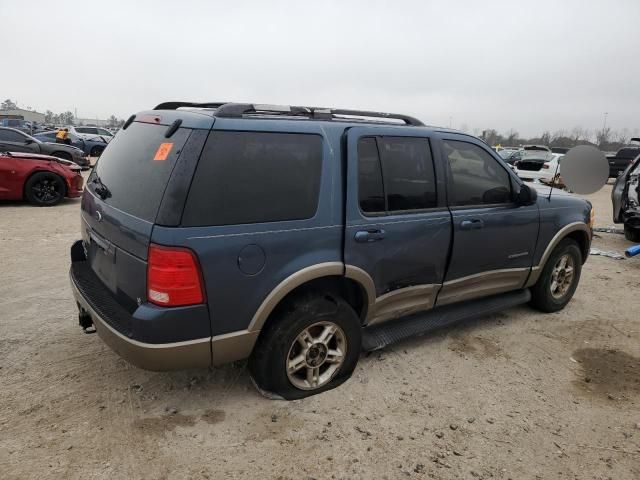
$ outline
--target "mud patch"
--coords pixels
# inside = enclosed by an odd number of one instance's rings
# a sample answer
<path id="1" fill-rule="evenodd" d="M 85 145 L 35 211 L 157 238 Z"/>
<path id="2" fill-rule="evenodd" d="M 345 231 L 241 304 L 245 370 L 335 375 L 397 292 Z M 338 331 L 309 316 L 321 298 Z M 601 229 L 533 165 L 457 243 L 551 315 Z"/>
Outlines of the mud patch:
<path id="1" fill-rule="evenodd" d="M 224 421 L 226 414 L 223 410 L 210 409 L 210 410 L 205 411 L 201 418 L 203 420 L 210 424 L 215 424 Z"/>
<path id="2" fill-rule="evenodd" d="M 467 335 L 457 333 L 452 335 L 449 345 L 449 349 L 463 356 L 470 354 L 482 358 L 496 358 L 501 356 L 505 356 L 499 345 L 495 342 L 489 339 L 483 337 Z"/>
<path id="3" fill-rule="evenodd" d="M 608 401 L 623 400 L 635 401 L 640 391 L 640 358 L 632 356 L 622 351 L 613 349 L 603 349 L 588 348 L 578 350 L 573 353 L 573 358 L 579 362 L 583 369 L 581 378 L 575 381 L 578 387 L 583 391 Z"/>
<path id="4" fill-rule="evenodd" d="M 193 416 L 178 414 L 174 414 L 172 415 L 166 415 L 155 417 L 139 418 L 133 421 L 133 425 L 135 428 L 151 434 L 163 434 L 174 430 L 178 426 L 182 427 L 195 426 L 195 420 Z"/>

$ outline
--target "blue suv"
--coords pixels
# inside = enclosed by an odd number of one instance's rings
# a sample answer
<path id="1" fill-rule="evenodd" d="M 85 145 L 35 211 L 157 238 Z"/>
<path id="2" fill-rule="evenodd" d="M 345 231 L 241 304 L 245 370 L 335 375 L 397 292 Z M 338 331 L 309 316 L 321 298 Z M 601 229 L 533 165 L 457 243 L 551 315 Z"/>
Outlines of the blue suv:
<path id="1" fill-rule="evenodd" d="M 365 111 L 258 104 L 169 102 L 131 117 L 108 145 L 89 178 L 82 201 L 82 238 L 71 247 L 71 283 L 79 311 L 79 323 L 87 333 L 96 331 L 113 350 L 135 365 L 153 370 L 205 367 L 248 358 L 252 378 L 263 392 L 288 399 L 300 398 L 336 387 L 352 374 L 362 350 L 372 350 L 444 325 L 527 302 L 544 313 L 563 309 L 575 292 L 592 238 L 593 209 L 587 201 L 561 191 L 523 183 L 494 151 L 477 138 L 453 130 L 429 127 L 409 116 Z"/>

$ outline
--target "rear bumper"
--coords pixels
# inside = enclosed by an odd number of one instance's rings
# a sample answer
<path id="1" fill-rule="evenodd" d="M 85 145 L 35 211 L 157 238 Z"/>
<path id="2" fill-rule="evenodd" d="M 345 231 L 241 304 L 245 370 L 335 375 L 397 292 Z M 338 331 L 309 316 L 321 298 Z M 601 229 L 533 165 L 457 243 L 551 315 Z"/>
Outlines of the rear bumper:
<path id="1" fill-rule="evenodd" d="M 170 335 L 175 338 L 184 333 L 186 318 L 197 316 L 198 312 L 192 310 L 152 309 L 141 307 L 132 314 L 127 311 L 112 298 L 97 278 L 89 272 L 81 241 L 77 241 L 71 248 L 72 264 L 70 270 L 70 279 L 72 291 L 81 315 L 88 315 L 101 339 L 114 351 L 133 365 L 148 370 L 156 371 L 179 370 L 190 368 L 203 368 L 244 359 L 250 355 L 260 332 L 243 330 L 215 336 L 205 336 L 198 338 L 166 343 L 149 343 L 132 337 L 140 338 L 162 330 L 164 336 Z M 163 314 L 170 310 L 173 315 L 169 320 L 169 325 L 176 325 L 167 330 L 167 317 Z"/>
<path id="2" fill-rule="evenodd" d="M 126 360 L 134 365 L 144 369 L 158 371 L 183 369 L 190 368 L 207 367 L 211 365 L 211 337 L 180 342 L 156 344 L 142 342 L 129 338 L 116 330 L 103 318 L 104 313 L 97 311 L 98 307 L 91 304 L 82 291 L 74 276 L 72 267 L 70 274 L 72 291 L 81 312 L 89 315 L 100 338 L 113 350 Z"/>

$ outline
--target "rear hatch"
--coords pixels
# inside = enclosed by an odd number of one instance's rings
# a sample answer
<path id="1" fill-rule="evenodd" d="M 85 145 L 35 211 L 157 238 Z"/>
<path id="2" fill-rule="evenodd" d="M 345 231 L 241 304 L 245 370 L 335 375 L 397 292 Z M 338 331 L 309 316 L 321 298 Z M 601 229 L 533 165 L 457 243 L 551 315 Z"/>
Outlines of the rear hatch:
<path id="1" fill-rule="evenodd" d="M 173 171 L 194 130 L 183 123 L 176 122 L 184 112 L 173 111 L 143 115 L 139 114 L 136 121 L 119 131 L 104 151 L 88 179 L 82 202 L 82 238 L 90 267 L 123 307 L 132 313 L 141 302 L 146 301 L 146 263 L 152 230 Z M 210 116 L 204 123 L 208 131 L 214 121 Z"/>
<path id="2" fill-rule="evenodd" d="M 538 171 L 542 169 L 545 163 L 546 163 L 550 160 L 538 158 L 526 158 L 516 162 L 516 166 L 518 170 L 527 171 Z"/>

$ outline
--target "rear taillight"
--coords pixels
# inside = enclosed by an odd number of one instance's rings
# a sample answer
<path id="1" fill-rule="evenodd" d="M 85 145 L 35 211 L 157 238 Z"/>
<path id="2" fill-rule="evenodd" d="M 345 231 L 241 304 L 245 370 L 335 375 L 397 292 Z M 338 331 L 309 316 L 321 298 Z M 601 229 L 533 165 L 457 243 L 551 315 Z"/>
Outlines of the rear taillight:
<path id="1" fill-rule="evenodd" d="M 204 302 L 204 292 L 201 272 L 196 255 L 191 250 L 184 248 L 161 246 L 150 243 L 148 256 L 147 279 L 147 297 L 150 302 L 160 306 L 181 306 L 199 304 Z"/>

